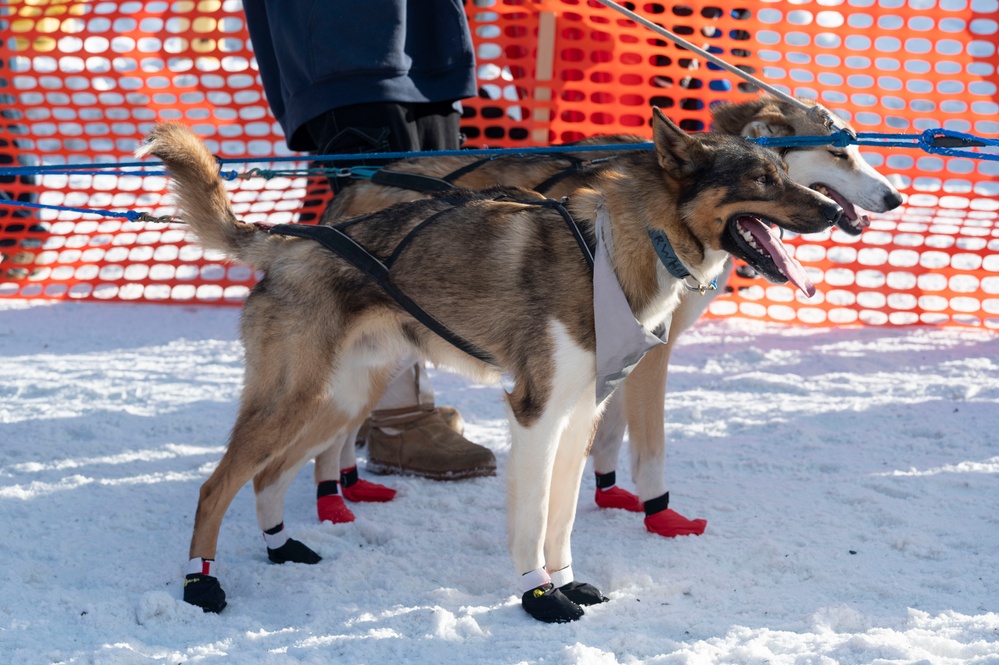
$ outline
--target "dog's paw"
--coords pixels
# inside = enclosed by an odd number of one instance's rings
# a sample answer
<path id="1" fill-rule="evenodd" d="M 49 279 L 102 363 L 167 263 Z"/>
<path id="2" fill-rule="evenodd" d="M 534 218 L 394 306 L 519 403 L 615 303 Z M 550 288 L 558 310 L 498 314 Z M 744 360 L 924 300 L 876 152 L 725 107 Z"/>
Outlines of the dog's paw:
<path id="1" fill-rule="evenodd" d="M 642 512 L 643 508 L 642 503 L 638 496 L 622 488 L 616 486 L 609 489 L 597 489 L 595 492 L 595 503 L 601 508 L 621 509 L 633 512 Z"/>
<path id="2" fill-rule="evenodd" d="M 589 606 L 609 601 L 597 588 L 590 584 L 581 582 L 574 581 L 566 584 L 557 589 L 571 601 L 581 606 Z"/>
<path id="3" fill-rule="evenodd" d="M 701 535 L 705 530 L 707 522 L 703 519 L 690 520 L 668 508 L 646 516 L 644 522 L 648 531 L 655 534 L 666 537 L 673 537 L 689 535 Z"/>
<path id="4" fill-rule="evenodd" d="M 271 562 L 282 564 L 286 562 L 309 564 L 315 564 L 323 560 L 318 554 L 299 541 L 290 538 L 280 547 L 275 549 L 267 548 L 268 557 Z"/>
<path id="5" fill-rule="evenodd" d="M 341 495 L 328 495 L 317 498 L 317 511 L 320 522 L 330 522 L 335 524 L 355 522 L 355 516 L 352 512 L 345 504 Z"/>
<path id="6" fill-rule="evenodd" d="M 577 620 L 583 616 L 584 612 L 583 608 L 565 596 L 560 590 L 555 588 L 552 584 L 548 583 L 524 593 L 522 597 L 522 605 L 525 611 L 537 620 L 548 623 L 564 623 Z"/>
<path id="7" fill-rule="evenodd" d="M 184 586 L 183 601 L 201 608 L 206 612 L 220 613 L 226 606 L 225 593 L 216 577 L 196 573 L 186 575 Z"/>
<path id="8" fill-rule="evenodd" d="M 396 494 L 396 490 L 380 484 L 371 482 L 364 479 L 358 479 L 353 485 L 341 485 L 341 491 L 344 498 L 353 502 L 387 502 L 392 500 Z"/>

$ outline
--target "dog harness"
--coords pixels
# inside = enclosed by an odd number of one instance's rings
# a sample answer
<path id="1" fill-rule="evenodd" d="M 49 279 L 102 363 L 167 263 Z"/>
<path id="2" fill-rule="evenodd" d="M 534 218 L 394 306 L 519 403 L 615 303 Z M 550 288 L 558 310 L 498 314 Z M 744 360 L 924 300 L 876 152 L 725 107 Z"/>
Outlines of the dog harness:
<path id="1" fill-rule="evenodd" d="M 490 354 L 471 343 L 439 321 L 401 290 L 391 279 L 391 266 L 415 236 L 445 213 L 456 207 L 483 199 L 452 198 L 440 197 L 453 207 L 439 211 L 413 227 L 387 259 L 381 260 L 344 232 L 343 228 L 363 221 L 364 217 L 334 226 L 320 226 L 297 224 L 276 225 L 268 229 L 269 233 L 305 238 L 316 241 L 345 260 L 370 278 L 408 313 L 433 332 L 463 352 L 483 362 L 498 367 L 498 363 Z M 587 243 L 580 228 L 561 202 L 549 199 L 536 200 L 515 200 L 510 202 L 553 209 L 559 212 L 580 248 L 584 258 L 592 271 L 594 264 L 593 251 Z"/>
<path id="2" fill-rule="evenodd" d="M 453 181 L 476 170 L 496 158 L 486 157 L 466 165 L 440 178 L 409 172 L 390 170 L 383 168 L 376 171 L 369 180 L 375 184 L 394 187 L 428 194 L 460 188 Z M 544 194 L 557 184 L 566 178 L 581 172 L 593 165 L 612 159 L 612 156 L 586 161 L 570 155 L 560 157 L 570 162 L 570 166 L 558 172 L 531 189 L 539 193 Z"/>
<path id="3" fill-rule="evenodd" d="M 613 393 L 649 350 L 663 343 L 672 317 L 667 318 L 651 333 L 637 321 L 618 280 L 610 258 L 609 214 L 603 206 L 598 209 L 595 224 L 595 247 L 591 248 L 578 225 L 561 202 L 549 199 L 536 200 L 510 200 L 514 203 L 550 208 L 559 212 L 593 274 L 593 306 L 596 340 L 596 403 L 600 404 Z M 379 259 L 343 231 L 346 227 L 364 221 L 364 216 L 332 227 L 295 224 L 276 225 L 268 229 L 269 233 L 312 239 L 345 260 L 371 279 L 410 315 L 440 337 L 468 355 L 497 368 L 498 364 L 492 356 L 443 324 L 400 289 L 391 279 L 391 266 L 417 234 L 453 208 L 444 208 L 414 226 L 385 260 Z M 482 199 L 440 197 L 448 204 L 457 207 Z"/>

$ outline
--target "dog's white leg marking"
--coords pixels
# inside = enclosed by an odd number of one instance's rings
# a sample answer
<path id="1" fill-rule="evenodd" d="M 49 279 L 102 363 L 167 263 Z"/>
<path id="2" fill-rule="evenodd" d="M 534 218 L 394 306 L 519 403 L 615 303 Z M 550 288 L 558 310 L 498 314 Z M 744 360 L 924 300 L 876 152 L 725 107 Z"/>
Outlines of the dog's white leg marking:
<path id="1" fill-rule="evenodd" d="M 332 452 L 332 459 L 337 460 L 339 456 L 339 446 L 345 438 L 342 430 L 305 453 L 290 466 L 285 466 L 276 478 L 262 485 L 255 483 L 255 496 L 258 524 L 262 530 L 270 529 L 283 522 L 283 510 L 285 494 L 292 481 L 305 463 L 315 455 L 323 453 Z M 339 479 L 338 461 L 334 478 Z M 267 468 L 261 473 L 262 477 L 267 475 Z"/>
<path id="2" fill-rule="evenodd" d="M 356 446 L 355 446 L 360 426 L 351 429 L 341 444 L 337 473 L 345 469 L 349 469 L 357 465 L 356 456 Z M 340 476 L 328 476 L 327 479 L 336 479 Z"/>
<path id="3" fill-rule="evenodd" d="M 555 374 L 551 393 L 540 418 L 529 428 L 521 427 L 507 402 L 507 410 L 510 422 L 512 443 L 508 472 L 508 512 L 511 556 L 518 574 L 536 573 L 545 567 L 544 552 L 549 512 L 552 476 L 560 439 L 580 398 L 580 386 L 589 386 L 583 391 L 594 402 L 595 356 L 583 350 L 571 339 L 561 324 L 552 321 L 550 332 L 554 346 Z M 576 466 L 576 493 L 589 434 L 576 444 L 579 448 Z M 568 545 L 568 533 L 559 536 L 564 539 Z M 587 426 L 592 428 L 592 412 Z M 567 527 L 571 531 L 571 518 Z M 573 510 L 576 498 L 572 498 Z"/>
<path id="4" fill-rule="evenodd" d="M 595 434 L 591 451 L 594 472 L 602 474 L 616 470 L 618 463 L 626 425 L 623 397 L 623 390 L 618 390 L 607 400 Z"/>
<path id="5" fill-rule="evenodd" d="M 572 562 L 570 539 L 575 517 L 582 475 L 586 459 L 586 450 L 592 440 L 597 412 L 595 401 L 595 385 L 591 382 L 580 394 L 561 437 L 554 464 L 545 545 L 545 559 L 548 572 L 553 573 L 566 569 Z M 584 377 L 571 377 L 569 385 L 579 386 L 578 381 Z M 566 579 L 556 586 L 561 586 L 573 579 Z"/>
<path id="6" fill-rule="evenodd" d="M 353 443 L 357 436 L 358 426 L 345 431 L 346 433 L 329 442 L 329 447 L 317 456 L 315 462 L 315 478 L 317 483 L 332 480 L 339 481 L 341 471 L 354 465 L 356 460 Z M 348 463 L 344 465 L 345 457 Z"/>
<path id="7" fill-rule="evenodd" d="M 282 474 L 273 482 L 255 493 L 256 513 L 259 527 L 263 531 L 270 529 L 283 522 L 284 497 L 287 489 L 302 465 L 297 465 Z"/>
<path id="8" fill-rule="evenodd" d="M 511 555 L 517 574 L 522 575 L 544 568 L 543 549 L 552 469 L 556 450 L 555 442 L 565 426 L 566 418 L 564 413 L 557 413 L 557 409 L 548 408 L 540 419 L 529 428 L 521 427 L 508 404 L 507 409 L 511 432 L 511 450 L 507 468 L 509 540 Z"/>

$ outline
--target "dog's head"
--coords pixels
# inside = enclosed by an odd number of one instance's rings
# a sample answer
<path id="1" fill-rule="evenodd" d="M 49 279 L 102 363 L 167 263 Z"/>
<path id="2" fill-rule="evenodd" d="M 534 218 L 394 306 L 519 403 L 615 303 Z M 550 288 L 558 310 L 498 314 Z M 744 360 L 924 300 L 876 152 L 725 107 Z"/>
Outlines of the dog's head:
<path id="1" fill-rule="evenodd" d="M 703 247 L 727 252 L 743 260 L 773 283 L 792 282 L 810 297 L 814 292 L 814 287 L 805 275 L 804 269 L 789 253 L 780 241 L 779 232 L 773 225 L 800 233 L 811 233 L 825 230 L 839 221 L 844 211 L 835 201 L 792 180 L 778 154 L 736 136 L 717 133 L 687 134 L 668 119 L 656 108 L 654 112 L 654 140 L 659 162 L 668 186 L 676 192 L 681 220 Z"/>
<path id="2" fill-rule="evenodd" d="M 783 148 L 778 149 L 787 165 L 790 176 L 797 182 L 815 189 L 836 201 L 845 212 L 838 226 L 851 235 L 859 235 L 870 223 L 869 218 L 853 206 L 874 212 L 887 212 L 901 204 L 902 196 L 888 180 L 865 161 L 856 144 L 843 148 L 830 145 Z M 808 110 L 784 100 L 765 95 L 750 102 L 721 105 L 713 111 L 714 127 L 717 131 L 751 138 L 793 136 L 822 136 L 850 127 L 845 121 L 812 100 L 800 100 L 813 109 Z"/>

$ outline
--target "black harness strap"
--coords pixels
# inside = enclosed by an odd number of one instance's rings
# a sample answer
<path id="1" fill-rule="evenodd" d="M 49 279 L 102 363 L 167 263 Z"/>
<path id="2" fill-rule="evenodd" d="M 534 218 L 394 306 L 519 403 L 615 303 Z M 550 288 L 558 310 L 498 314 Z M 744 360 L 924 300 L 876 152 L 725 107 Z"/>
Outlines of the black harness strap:
<path id="1" fill-rule="evenodd" d="M 569 176 L 576 174 L 582 171 L 587 162 L 574 157 L 569 154 L 564 157 L 570 162 L 570 166 L 563 170 L 555 174 L 533 188 L 537 193 L 545 194 L 549 189 Z"/>
<path id="2" fill-rule="evenodd" d="M 534 205 L 539 205 L 557 210 L 565 221 L 582 252 L 592 272 L 594 265 L 594 256 L 595 244 L 592 249 L 586 241 L 578 225 L 561 202 L 550 199 L 545 199 L 542 201 L 520 201 L 523 203 Z"/>
<path id="3" fill-rule="evenodd" d="M 486 163 L 493 160 L 493 157 L 485 157 L 464 166 L 443 177 L 446 182 L 452 183 L 459 178 L 477 169 Z"/>
<path id="4" fill-rule="evenodd" d="M 450 190 L 456 188 L 450 182 L 437 178 L 415 173 L 380 169 L 372 175 L 371 182 L 375 184 L 394 187 L 418 192 L 427 193 Z"/>
<path id="5" fill-rule="evenodd" d="M 270 228 L 268 232 L 314 240 L 345 260 L 369 277 L 413 317 L 433 332 L 463 352 L 483 362 L 496 366 L 496 362 L 491 355 L 472 344 L 446 327 L 411 299 L 391 281 L 388 267 L 350 237 L 335 227 L 291 224 L 282 224 Z"/>

